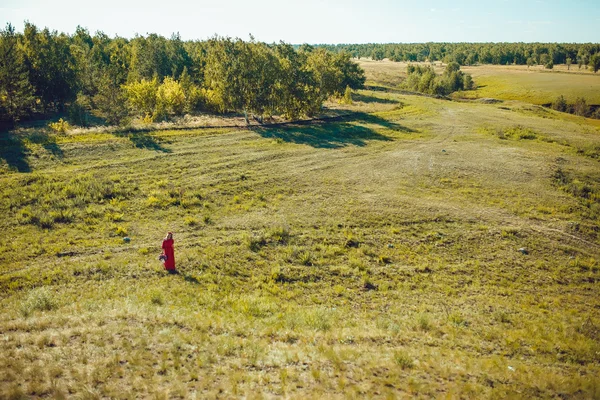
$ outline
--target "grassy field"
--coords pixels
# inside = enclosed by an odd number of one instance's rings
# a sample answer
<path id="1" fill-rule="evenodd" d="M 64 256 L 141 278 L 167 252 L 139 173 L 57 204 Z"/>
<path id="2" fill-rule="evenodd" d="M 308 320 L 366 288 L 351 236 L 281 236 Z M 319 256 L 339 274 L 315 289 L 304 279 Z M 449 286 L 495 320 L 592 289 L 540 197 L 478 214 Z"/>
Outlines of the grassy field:
<path id="1" fill-rule="evenodd" d="M 273 127 L 200 129 L 129 133 L 90 132 L 50 135 L 31 130 L 0 138 L 2 232 L 0 244 L 0 398 L 39 397 L 70 398 L 272 398 L 395 398 L 423 397 L 600 398 L 600 130 L 597 122 L 514 101 L 497 104 L 458 102 L 381 92 L 359 91 L 352 106 L 328 105 L 353 114 L 340 121 Z M 165 231 L 173 230 L 179 275 L 167 275 L 157 259 Z"/>
<path id="2" fill-rule="evenodd" d="M 472 75 L 477 86 L 476 90 L 459 93 L 460 97 L 475 99 L 480 98 L 491 98 L 505 100 L 517 100 L 538 105 L 548 104 L 554 101 L 558 96 L 562 95 L 570 102 L 574 102 L 578 96 L 585 98 L 588 104 L 600 105 L 600 74 L 595 74 L 589 70 L 579 70 L 576 64 L 569 71 L 565 65 L 558 65 L 552 70 L 547 70 L 540 66 L 528 68 L 524 66 L 509 66 L 484 65 L 480 66 L 464 66 L 460 69 Z M 391 88 L 397 88 L 406 76 L 406 69 L 407 63 L 400 63 L 384 61 L 358 60 L 359 64 L 367 71 L 368 80 L 366 84 Z M 439 74 L 443 73 L 444 67 L 439 61 L 435 66 L 435 70 Z"/>

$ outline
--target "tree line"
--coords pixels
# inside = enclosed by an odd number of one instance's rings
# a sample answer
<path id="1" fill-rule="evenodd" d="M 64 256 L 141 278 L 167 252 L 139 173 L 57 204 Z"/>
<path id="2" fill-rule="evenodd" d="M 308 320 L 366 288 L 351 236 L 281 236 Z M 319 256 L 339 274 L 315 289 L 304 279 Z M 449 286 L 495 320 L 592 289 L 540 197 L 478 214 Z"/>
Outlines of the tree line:
<path id="1" fill-rule="evenodd" d="M 445 63 L 455 62 L 460 65 L 491 64 L 505 65 L 509 64 L 526 65 L 536 65 L 567 64 L 570 68 L 572 64 L 578 65 L 579 69 L 589 67 L 596 72 L 600 67 L 600 44 L 596 43 L 579 44 L 575 43 L 443 43 L 379 44 L 372 43 L 368 44 L 353 44 L 321 45 L 321 47 L 333 52 L 348 52 L 355 58 L 371 58 L 375 60 L 381 60 L 387 58 L 393 61 L 420 62 L 430 61 L 428 62 L 441 61 Z"/>
<path id="2" fill-rule="evenodd" d="M 131 38 L 109 37 L 101 31 L 91 35 L 87 29 L 78 26 L 74 34 L 61 33 L 26 22 L 23 33 L 16 32 L 10 23 L 0 33 L 0 124 L 11 126 L 22 118 L 43 118 L 55 112 L 68 112 L 71 121 L 77 125 L 87 125 L 91 116 L 102 117 L 108 124 L 118 124 L 132 117 L 140 117 L 148 121 L 163 120 L 171 116 L 202 111 L 221 113 L 236 112 L 252 115 L 259 119 L 279 115 L 292 119 L 317 114 L 327 98 L 343 95 L 347 88 L 360 89 L 365 83 L 364 71 L 353 61 L 349 53 L 304 45 L 297 48 L 287 43 L 268 44 L 256 41 L 217 37 L 202 41 L 183 41 L 177 33 L 168 38 L 155 34 Z"/>
<path id="3" fill-rule="evenodd" d="M 451 62 L 446 67 L 443 75 L 437 75 L 434 71 L 433 67 L 427 66 L 409 64 L 407 68 L 407 78 L 402 85 L 411 90 L 434 95 L 444 96 L 460 90 L 470 90 L 474 88 L 474 83 L 471 76 L 460 71 L 460 65 L 455 62 Z"/>

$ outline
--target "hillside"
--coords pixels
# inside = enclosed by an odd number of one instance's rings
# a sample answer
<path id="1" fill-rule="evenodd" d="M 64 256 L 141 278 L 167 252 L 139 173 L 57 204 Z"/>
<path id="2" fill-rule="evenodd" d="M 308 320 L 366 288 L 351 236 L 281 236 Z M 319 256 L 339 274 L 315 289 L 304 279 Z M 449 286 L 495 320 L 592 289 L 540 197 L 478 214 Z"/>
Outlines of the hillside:
<path id="1" fill-rule="evenodd" d="M 353 106 L 328 105 L 353 114 L 336 121 L 273 127 L 196 129 L 119 134 L 84 131 L 53 136 L 29 130 L 0 139 L 2 231 L 6 233 L 0 244 L 0 397 L 76 397 L 88 398 L 267 397 L 523 397 L 595 398 L 600 396 L 600 232 L 599 123 L 515 101 L 492 104 L 457 102 L 365 90 L 355 93 Z M 169 229 L 174 232 L 178 275 L 166 275 L 158 259 L 161 239 Z"/>

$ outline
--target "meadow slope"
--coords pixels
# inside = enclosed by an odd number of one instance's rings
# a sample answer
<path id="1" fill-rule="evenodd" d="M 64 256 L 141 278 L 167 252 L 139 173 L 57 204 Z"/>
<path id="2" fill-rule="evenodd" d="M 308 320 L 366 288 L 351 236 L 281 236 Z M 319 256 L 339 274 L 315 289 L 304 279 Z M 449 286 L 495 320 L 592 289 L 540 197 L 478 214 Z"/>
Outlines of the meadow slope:
<path id="1" fill-rule="evenodd" d="M 28 132 L 0 138 L 2 232 L 0 250 L 0 397 L 162 398 L 287 397 L 291 398 L 470 397 L 530 397 L 600 398 L 600 168 L 600 132 L 597 122 L 522 103 L 481 104 L 360 90 L 347 110 L 355 113 L 341 121 L 249 129 L 203 129 L 118 134 L 86 132 L 59 136 Z M 178 275 L 166 275 L 157 259 L 165 231 L 174 231 Z"/>

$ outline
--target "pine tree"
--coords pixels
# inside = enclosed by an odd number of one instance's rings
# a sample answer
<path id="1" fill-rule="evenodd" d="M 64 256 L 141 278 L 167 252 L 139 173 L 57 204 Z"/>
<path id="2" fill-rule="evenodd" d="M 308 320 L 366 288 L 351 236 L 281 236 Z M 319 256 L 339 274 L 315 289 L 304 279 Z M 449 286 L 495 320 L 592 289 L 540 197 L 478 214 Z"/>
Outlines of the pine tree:
<path id="1" fill-rule="evenodd" d="M 27 71 L 23 64 L 23 55 L 18 46 L 16 33 L 13 26 L 9 23 L 6 28 L 0 32 L 0 119 L 5 121 L 12 125 L 25 115 L 30 111 L 34 100 L 33 93 L 33 89 L 29 82 Z"/>

